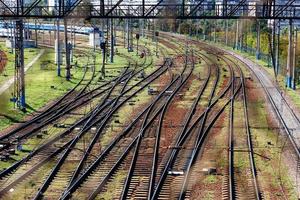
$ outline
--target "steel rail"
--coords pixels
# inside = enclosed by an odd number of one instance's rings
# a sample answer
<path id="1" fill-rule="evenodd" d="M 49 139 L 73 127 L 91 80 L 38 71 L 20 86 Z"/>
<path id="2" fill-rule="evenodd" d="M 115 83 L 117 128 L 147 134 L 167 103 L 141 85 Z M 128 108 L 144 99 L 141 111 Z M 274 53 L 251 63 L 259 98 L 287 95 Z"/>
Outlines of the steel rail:
<path id="1" fill-rule="evenodd" d="M 117 105 L 116 104 L 119 99 L 122 96 L 120 95 L 117 99 L 117 101 L 114 101 L 113 106 L 112 106 L 110 111 L 108 112 L 106 116 L 101 123 L 100 127 L 98 128 L 96 133 L 95 135 L 89 144 L 85 152 L 84 151 L 84 155 L 81 159 L 79 164 L 74 172 L 74 173 L 70 182 L 71 185 L 73 182 L 78 176 L 93 147 L 100 135 L 103 130 L 104 130 L 105 126 L 108 122 L 113 114 L 126 102 L 130 99 L 136 94 L 138 93 L 148 85 L 148 84 L 136 91 L 131 95 Z M 164 71 L 160 72 L 163 73 L 164 73 Z M 158 78 L 158 77 L 159 76 L 155 77 Z M 123 89 L 125 89 L 124 87 Z"/>
<path id="2" fill-rule="evenodd" d="M 281 123 L 282 124 L 285 131 L 293 147 L 298 158 L 300 158 L 300 150 L 297 144 L 283 118 L 284 118 L 281 114 L 272 97 L 270 93 L 263 82 L 262 81 L 254 71 L 251 67 L 249 67 L 247 63 L 246 63 L 242 60 L 236 57 L 234 58 L 238 59 L 241 62 L 254 74 L 256 78 L 259 82 L 263 88 L 266 95 L 266 96 L 271 104 L 274 111 L 275 112 L 278 119 Z"/>
<path id="3" fill-rule="evenodd" d="M 219 66 L 218 68 L 217 66 L 216 71 L 217 76 L 216 78 L 213 85 L 213 89 L 211 91 L 208 102 L 206 108 L 204 112 L 204 116 L 201 122 L 201 126 L 199 130 L 196 138 L 195 145 L 199 142 L 200 138 L 203 133 L 203 132 L 206 122 L 210 109 L 207 108 L 210 107 L 210 106 L 214 97 L 219 80 L 220 76 Z M 185 190 L 187 182 L 187 177 L 185 174 L 185 176 L 181 189 L 179 197 L 179 199 L 183 199 L 185 195 Z M 193 157 L 195 154 L 195 148 L 192 152 L 192 153 L 189 164 L 186 170 L 186 174 L 189 174 L 189 172 L 191 168 Z"/>
<path id="4" fill-rule="evenodd" d="M 78 178 L 64 194 L 60 199 L 66 199 L 70 198 L 71 195 L 82 183 L 92 172 L 99 164 L 111 150 L 122 138 L 126 136 L 143 115 L 145 115 L 147 111 L 151 106 L 153 104 L 149 104 L 133 121 L 127 128 L 110 143 L 101 154 L 87 170 Z M 147 123 L 144 128 L 148 128 L 161 111 L 162 107 L 155 112 L 155 113 Z M 161 93 L 162 94 L 156 97 L 158 98 L 164 93 Z"/>
<path id="5" fill-rule="evenodd" d="M 142 138 L 146 130 L 146 126 L 148 129 L 149 127 L 154 121 L 150 120 L 148 123 L 147 121 L 150 116 L 151 111 L 152 111 L 154 106 L 163 96 L 167 90 L 175 84 L 179 80 L 179 76 L 178 76 L 168 85 L 165 88 L 160 94 L 158 98 L 157 98 L 151 103 L 149 108 L 148 108 L 144 118 L 143 121 L 143 123 L 140 129 L 138 134 L 134 139 L 133 141 L 135 142 L 135 148 L 134 153 L 129 171 L 127 177 L 129 177 L 132 172 L 133 167 L 132 167 L 134 162 L 135 162 L 137 155 L 137 150 L 139 147 L 141 142 L 141 138 Z M 93 192 L 89 195 L 88 199 L 94 199 L 98 194 L 101 190 L 106 182 L 107 182 L 109 178 L 115 171 L 120 164 L 121 164 L 122 160 L 118 160 L 118 162 L 114 165 L 106 176 L 105 176 L 101 182 Z M 126 178 L 125 185 L 127 185 L 126 182 L 128 182 L 128 178 L 127 180 Z"/>
<path id="6" fill-rule="evenodd" d="M 197 107 L 198 103 L 200 100 L 206 88 L 211 77 L 211 66 L 209 65 L 207 77 L 204 83 L 199 91 L 196 99 L 193 103 L 192 107 L 189 112 L 187 117 L 184 123 L 184 125 L 179 134 L 179 138 L 176 139 L 179 141 L 183 139 L 181 138 L 185 135 L 184 134 L 188 128 L 189 125 L 191 121 Z M 155 188 L 150 189 L 154 192 L 153 196 L 156 196 L 154 198 L 158 197 L 156 195 L 157 188 L 161 187 L 161 183 L 166 176 L 165 177 L 165 173 L 167 173 L 167 169 L 165 168 L 170 168 L 166 166 L 169 165 L 170 165 L 169 160 L 168 160 L 167 164 L 164 169 L 162 173 L 161 179 L 159 181 L 155 190 L 153 189 Z M 205 57 L 209 60 L 209 59 L 206 55 Z M 150 196 L 151 196 L 151 193 L 153 192 L 149 192 Z M 208 62 L 204 60 L 207 64 L 208 64 Z M 153 180 L 150 181 L 153 182 L 155 181 Z M 153 188 L 153 183 L 152 184 L 151 188 L 152 186 Z M 204 56 L 203 53 L 202 56 Z M 173 153 L 173 150 L 172 151 Z"/>
<path id="7" fill-rule="evenodd" d="M 137 143 L 135 147 L 133 158 L 128 173 L 122 192 L 121 197 L 121 199 L 126 199 L 127 193 L 128 195 L 128 190 L 131 182 L 132 176 L 133 175 L 136 164 L 137 159 L 140 148 L 140 144 L 143 138 L 144 132 L 145 134 L 146 129 L 144 129 L 145 124 L 147 120 L 147 115 L 149 115 L 151 111 L 151 108 L 150 108 L 145 118 L 142 126 L 142 130 L 138 137 L 138 139 Z M 185 66 L 180 76 L 181 78 L 180 85 L 175 89 L 176 93 L 186 82 L 190 76 L 193 71 L 194 67 L 194 65 L 192 65 L 192 68 L 185 79 L 183 79 L 183 74 L 186 70 L 187 66 L 187 63 L 185 63 Z M 171 100 L 171 98 L 169 98 L 163 107 L 163 110 L 167 104 L 168 105 Z M 164 118 L 160 118 L 158 123 L 161 124 L 163 119 Z M 173 97 L 175 95 L 172 95 L 169 97 Z M 154 104 L 153 105 L 154 107 Z"/>
<path id="8" fill-rule="evenodd" d="M 75 171 L 74 171 L 72 176 L 69 182 L 69 184 L 67 188 L 71 185 L 78 176 L 80 172 L 81 168 L 82 169 L 84 162 L 80 162 L 80 163 L 77 167 Z M 124 91 L 126 87 L 129 82 L 134 76 L 133 74 L 132 76 L 131 76 L 127 79 L 120 92 L 121 95 L 124 92 Z M 112 108 L 114 108 L 118 102 L 121 97 L 121 96 L 120 94 L 113 102 L 110 106 Z"/>
<path id="9" fill-rule="evenodd" d="M 71 142 L 65 150 L 63 154 L 60 158 L 56 164 L 52 169 L 50 173 L 42 185 L 39 189 L 34 198 L 35 199 L 41 199 L 43 195 L 43 194 L 47 189 L 57 173 L 63 164 L 69 154 L 72 150 L 75 145 L 80 138 L 85 134 L 87 125 L 97 116 L 99 109 L 99 108 L 103 107 L 104 103 L 108 98 L 110 93 L 111 93 L 114 88 L 113 86 L 112 88 L 108 94 L 104 99 L 104 101 L 100 102 L 100 103 L 97 107 L 92 113 L 90 117 L 84 125 L 82 129 L 77 135 Z M 118 80 L 118 82 L 117 80 L 114 85 L 115 87 L 120 80 L 120 76 Z"/>
<path id="10" fill-rule="evenodd" d="M 165 69 L 158 73 L 158 74 L 142 87 L 136 91 L 135 92 L 120 103 L 111 111 L 107 114 L 104 120 L 101 124 L 100 128 L 98 128 L 97 132 L 88 147 L 84 154 L 84 159 L 86 159 L 98 137 L 99 137 L 101 132 L 104 127 L 104 124 L 106 124 L 114 112 L 120 107 L 127 101 L 144 88 L 153 81 L 159 77 L 162 73 L 166 71 L 166 69 Z M 39 199 L 41 198 L 43 193 L 48 187 L 50 183 L 53 179 L 56 173 L 57 173 L 64 162 L 69 153 L 71 152 L 72 146 L 74 146 L 84 133 L 85 132 L 81 132 L 77 137 L 75 137 L 73 141 L 70 145 L 65 151 L 63 155 L 51 172 L 47 179 L 37 193 L 34 199 Z M 123 93 L 123 94 L 127 92 L 129 89 Z M 157 72 L 160 68 L 156 70 Z M 92 120 L 92 118 L 89 119 Z"/>
<path id="11" fill-rule="evenodd" d="M 245 119 L 245 124 L 247 136 L 247 141 L 249 153 L 249 157 L 251 168 L 252 175 L 254 186 L 255 192 L 255 196 L 258 200 L 262 199 L 258 184 L 257 177 L 256 179 L 257 174 L 254 156 L 254 152 L 253 147 L 251 133 L 249 124 L 248 111 L 247 98 L 245 82 L 244 74 L 239 66 L 237 66 L 240 72 L 241 76 L 242 88 L 243 104 L 243 108 Z"/>
<path id="12" fill-rule="evenodd" d="M 152 166 L 150 178 L 149 183 L 148 195 L 147 195 L 149 200 L 150 199 L 154 189 L 155 185 L 155 180 L 157 169 L 159 148 L 160 144 L 160 138 L 163 122 L 164 117 L 167 110 L 171 101 L 169 102 L 167 102 L 164 106 L 161 114 L 159 119 L 159 123 L 156 129 L 156 134 L 155 145 L 154 149 Z M 192 64 L 194 69 L 195 64 L 194 63 L 194 59 L 192 59 Z M 177 92 L 178 91 L 174 92 L 170 95 L 175 95 Z M 192 52 L 192 58 L 194 58 L 194 54 Z"/>
<path id="13" fill-rule="evenodd" d="M 30 154 L 23 158 L 4 170 L 3 169 L 0 173 L 0 179 L 2 178 L 13 171 L 19 166 L 23 163 L 27 161 L 32 157 L 58 140 L 71 132 L 74 128 L 78 126 L 85 121 L 91 117 L 92 112 L 91 112 L 87 115 L 82 119 L 81 119 L 61 134 L 57 136 L 53 139 L 45 144 L 42 145 L 37 148 L 31 152 L 30 153 Z M 141 80 L 133 86 L 127 90 L 125 91 L 128 92 L 138 85 L 143 81 Z M 140 72 L 145 68 L 149 67 L 152 63 L 153 60 L 151 60 L 151 62 L 145 67 L 133 75 L 135 75 Z M 157 69 L 144 79 L 145 80 L 153 74 L 160 69 Z M 91 125 L 86 128 L 88 129 L 93 125 Z M 106 106 L 106 105 L 107 104 L 103 105 Z"/>
<path id="14" fill-rule="evenodd" d="M 162 172 L 159 180 L 152 196 L 151 197 L 152 200 L 157 199 L 163 183 L 167 175 L 168 170 L 169 170 L 171 165 L 174 163 L 174 159 L 178 153 L 179 152 L 179 148 L 174 148 L 171 153 L 166 164 Z M 179 138 L 176 143 L 176 146 L 179 147 L 181 146 L 188 136 L 189 134 L 196 126 L 202 119 L 204 116 L 204 112 L 202 112 L 202 113 L 193 123 L 189 128 L 180 134 Z M 230 81 L 225 89 L 213 100 L 211 104 L 207 109 L 210 110 L 220 99 L 224 97 L 224 96 L 228 91 L 229 90 L 232 83 L 231 81 Z"/>

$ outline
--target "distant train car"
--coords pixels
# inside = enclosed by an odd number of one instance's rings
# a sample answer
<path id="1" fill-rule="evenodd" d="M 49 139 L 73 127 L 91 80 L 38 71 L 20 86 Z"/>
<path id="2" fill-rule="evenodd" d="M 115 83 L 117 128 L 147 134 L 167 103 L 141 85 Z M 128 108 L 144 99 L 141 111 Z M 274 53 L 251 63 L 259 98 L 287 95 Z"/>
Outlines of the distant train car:
<path id="1" fill-rule="evenodd" d="M 53 24 L 37 24 L 37 25 L 30 23 L 25 23 L 24 26 L 25 29 L 34 30 L 51 31 L 55 31 L 57 27 Z M 0 36 L 3 37 L 8 37 L 10 34 L 11 36 L 11 29 L 15 27 L 14 23 L 10 23 L 0 22 Z M 87 27 L 73 26 L 72 29 L 75 33 L 80 34 L 88 35 L 93 29 L 92 27 Z M 60 31 L 64 31 L 64 26 L 60 24 L 59 29 Z M 72 28 L 68 28 L 69 33 L 71 29 Z"/>

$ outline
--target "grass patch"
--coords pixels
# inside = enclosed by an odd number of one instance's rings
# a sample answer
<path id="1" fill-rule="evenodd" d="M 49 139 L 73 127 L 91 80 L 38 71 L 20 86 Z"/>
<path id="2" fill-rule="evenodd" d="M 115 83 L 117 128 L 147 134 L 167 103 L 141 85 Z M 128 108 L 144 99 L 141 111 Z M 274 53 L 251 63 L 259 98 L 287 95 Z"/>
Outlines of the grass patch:
<path id="1" fill-rule="evenodd" d="M 217 183 L 217 177 L 214 175 L 208 175 L 208 177 L 207 175 L 203 181 L 203 183 L 208 184 L 213 184 Z"/>

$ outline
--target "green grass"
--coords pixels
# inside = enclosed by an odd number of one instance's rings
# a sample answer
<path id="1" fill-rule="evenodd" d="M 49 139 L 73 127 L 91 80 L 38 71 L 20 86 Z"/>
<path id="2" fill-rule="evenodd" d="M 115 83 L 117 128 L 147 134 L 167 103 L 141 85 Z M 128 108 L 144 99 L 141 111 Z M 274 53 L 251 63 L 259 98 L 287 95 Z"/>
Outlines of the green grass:
<path id="1" fill-rule="evenodd" d="M 32 108 L 27 110 L 28 112 L 24 113 L 15 108 L 13 103 L 9 102 L 13 88 L 8 89 L 1 97 L 5 101 L 1 102 L 1 113 L 7 115 L 12 116 L 16 120 L 22 120 L 25 116 L 42 107 L 48 102 L 56 99 L 61 96 L 76 85 L 83 75 L 83 69 L 76 69 L 72 70 L 72 81 L 66 81 L 64 77 L 58 77 L 56 74 L 56 67 L 53 61 L 54 59 L 54 53 L 52 49 L 46 49 L 44 54 L 41 57 L 27 72 L 25 78 L 25 82 L 26 86 L 25 90 L 26 96 L 26 103 Z M 13 123 L 13 121 L 7 118 L 1 118 L 0 123 L 0 131 Z M 46 62 L 48 63 L 46 68 L 41 69 L 41 64 Z M 50 87 L 54 85 L 54 89 Z M 61 70 L 64 71 L 64 68 Z"/>
<path id="2" fill-rule="evenodd" d="M 288 173 L 289 170 L 283 161 L 283 158 L 280 158 L 281 154 L 281 147 L 284 143 L 285 139 L 278 135 L 278 131 L 269 129 L 268 116 L 266 105 L 262 98 L 260 98 L 254 102 L 252 101 L 248 101 L 248 110 L 250 116 L 255 116 L 255 118 L 251 117 L 249 119 L 254 147 L 259 147 L 255 149 L 255 158 L 256 166 L 259 172 L 259 174 L 266 178 L 259 178 L 260 184 L 272 188 L 278 192 L 278 195 L 282 195 L 278 178 L 280 177 L 287 194 L 290 199 L 296 199 L 296 194 L 292 182 Z M 267 192 L 263 194 L 267 197 L 270 197 L 270 193 Z"/>
<path id="3" fill-rule="evenodd" d="M 0 42 L 0 50 L 5 52 L 8 60 L 5 68 L 2 74 L 0 74 L 0 85 L 6 81 L 7 80 L 14 76 L 15 60 L 15 55 L 11 53 L 10 54 L 10 49 L 5 46 L 5 42 L 1 41 Z M 40 49 L 36 48 L 26 48 L 24 51 L 24 61 L 25 65 L 27 64 L 39 53 Z"/>
<path id="4" fill-rule="evenodd" d="M 217 177 L 214 175 L 208 175 L 208 177 L 207 175 L 203 181 L 203 183 L 208 184 L 212 184 L 217 183 Z"/>
<path id="5" fill-rule="evenodd" d="M 50 101 L 57 99 L 69 90 L 74 87 L 76 83 L 80 80 L 83 75 L 84 70 L 82 67 L 94 61 L 92 57 L 93 53 L 91 49 L 86 49 L 86 54 L 83 56 L 75 56 L 74 60 L 80 67 L 71 69 L 72 77 L 71 81 L 66 81 L 64 77 L 58 77 L 56 74 L 56 66 L 54 62 L 54 49 L 45 49 L 45 53 L 43 55 L 28 71 L 26 75 L 26 92 L 27 102 L 33 109 L 26 113 L 23 113 L 16 109 L 14 109 L 14 105 L 9 102 L 9 91 L 6 92 L 7 101 L 5 103 L 5 109 L 1 109 L 1 113 L 15 118 L 12 120 L 6 117 L 0 117 L 0 130 L 5 128 L 14 123 L 14 120 L 21 121 L 34 110 L 38 110 Z M 109 75 L 116 76 L 121 73 L 122 69 L 129 64 L 128 57 L 131 63 L 141 64 L 144 61 L 134 52 L 130 53 L 125 49 L 119 49 L 117 55 L 115 56 L 114 63 L 107 62 L 106 74 Z M 52 138 L 64 129 L 55 128 L 51 126 L 44 127 L 48 132 L 46 138 L 40 139 L 33 137 L 26 142 L 23 147 L 30 151 L 47 139 Z M 118 111 L 120 123 L 125 123 L 129 113 L 132 113 L 132 106 L 127 106 L 122 108 Z M 138 106 L 148 101 L 150 97 L 145 89 L 134 98 L 136 101 Z M 115 129 L 112 133 L 105 134 L 106 137 L 101 138 L 101 144 L 105 145 L 116 133 Z M 72 124 L 77 120 L 72 116 L 61 120 L 57 123 L 65 123 Z M 96 58 L 95 63 L 100 71 L 101 62 L 102 58 L 100 53 L 96 52 Z M 0 169 L 7 167 L 15 161 L 11 160 L 7 162 L 0 162 Z M 12 159 L 18 160 L 27 155 L 26 153 L 17 151 L 19 152 Z M 91 76 L 91 70 L 88 70 L 87 77 L 84 79 L 88 80 Z M 155 69 L 151 66 L 147 69 L 148 73 L 152 72 Z M 62 65 L 62 75 L 64 75 L 64 65 Z M 130 85 L 136 82 L 135 80 L 130 81 Z M 77 55 L 84 54 L 81 52 L 76 52 Z M 148 58 L 147 63 L 152 62 Z M 40 68 L 43 63 L 44 67 Z M 54 85 L 54 89 L 50 87 Z M 93 101 L 98 102 L 98 99 Z M 109 76 L 107 79 L 111 79 Z M 89 57 L 85 55 L 90 55 Z"/>
<path id="6" fill-rule="evenodd" d="M 54 58 L 55 54 L 53 49 L 45 49 L 45 52 L 35 64 L 27 71 L 25 79 L 26 87 L 26 100 L 28 105 L 33 108 L 26 113 L 20 112 L 19 110 L 15 109 L 13 103 L 9 102 L 13 88 L 11 88 L 2 95 L 3 100 L 0 104 L 0 113 L 10 116 L 13 116 L 13 120 L 9 118 L 0 116 L 0 131 L 17 121 L 22 121 L 26 115 L 31 114 L 34 110 L 38 110 L 49 102 L 58 98 L 76 85 L 83 75 L 83 67 L 89 64 L 93 63 L 93 55 L 96 55 L 95 60 L 96 71 L 100 71 L 102 64 L 102 56 L 99 50 L 94 53 L 90 48 L 84 50 L 86 53 L 75 51 L 73 65 L 76 61 L 81 68 L 73 68 L 71 71 L 72 77 L 72 81 L 66 81 L 64 77 L 60 77 L 56 76 L 56 66 L 54 62 Z M 129 52 L 125 49 L 117 46 L 118 52 L 114 58 L 114 63 L 109 63 L 109 57 L 106 66 L 106 76 L 117 76 L 124 67 L 131 63 L 132 68 L 136 63 L 141 65 L 142 59 L 134 52 Z M 9 59 L 9 63 L 6 71 L 7 77 L 1 76 L 0 81 L 4 81 L 13 75 L 14 71 L 14 55 L 8 53 Z M 25 49 L 25 63 L 32 59 L 41 49 Z M 4 51 L 8 52 L 9 50 L 0 43 L 1 47 Z M 65 68 L 62 64 L 62 76 L 65 76 Z M 89 69 L 86 80 L 90 77 L 91 71 Z M 148 58 L 147 63 L 151 62 Z M 150 69 L 148 72 L 152 71 L 154 69 Z M 54 89 L 50 87 L 54 85 Z M 41 68 L 42 65 L 46 67 Z"/>
<path id="7" fill-rule="evenodd" d="M 299 110 L 300 108 L 300 91 L 299 89 L 295 91 L 296 90 L 288 89 L 286 91 L 289 96 L 294 104 Z"/>

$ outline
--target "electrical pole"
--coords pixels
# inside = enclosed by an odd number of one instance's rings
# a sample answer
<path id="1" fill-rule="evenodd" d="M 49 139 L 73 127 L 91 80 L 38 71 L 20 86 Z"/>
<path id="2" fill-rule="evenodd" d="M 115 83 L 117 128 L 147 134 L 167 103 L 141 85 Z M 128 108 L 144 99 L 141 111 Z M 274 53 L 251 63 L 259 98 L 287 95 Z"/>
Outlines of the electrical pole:
<path id="1" fill-rule="evenodd" d="M 67 27 L 67 20 L 65 17 L 64 22 L 64 29 L 65 45 L 65 54 L 66 70 L 66 80 L 70 80 L 71 76 L 70 71 L 70 61 L 69 46 L 68 42 Z"/>
<path id="2" fill-rule="evenodd" d="M 57 19 L 56 24 L 56 33 L 55 48 L 55 53 L 56 59 L 55 59 L 57 66 L 57 75 L 60 76 L 61 76 L 61 65 L 60 67 L 61 62 L 61 58 L 60 43 L 60 30 L 59 19 Z"/>
<path id="3" fill-rule="evenodd" d="M 280 73 L 279 72 L 279 55 L 280 39 L 280 21 L 278 21 L 277 24 L 277 35 L 276 39 L 277 37 L 276 48 L 276 74 Z"/>
<path id="4" fill-rule="evenodd" d="M 131 18 L 130 21 L 130 52 L 133 52 L 133 26 Z"/>
<path id="5" fill-rule="evenodd" d="M 205 42 L 206 38 L 206 20 L 204 19 L 203 32 L 203 39 Z"/>
<path id="6" fill-rule="evenodd" d="M 297 29 L 295 25 L 294 30 L 294 40 L 293 45 L 294 43 L 293 48 L 293 87 L 292 85 L 294 91 L 295 89 L 296 91 L 296 69 L 297 57 L 296 53 L 297 55 Z"/>
<path id="7" fill-rule="evenodd" d="M 271 46 L 273 54 L 275 53 L 275 48 L 276 36 L 275 38 L 276 30 L 276 23 L 274 19 L 272 22 L 272 37 L 271 41 L 272 39 Z"/>
<path id="8" fill-rule="evenodd" d="M 142 37 L 145 37 L 144 33 L 145 23 L 145 19 L 141 19 L 142 24 L 141 27 L 141 31 Z"/>
<path id="9" fill-rule="evenodd" d="M 286 82 L 286 86 L 290 88 L 292 88 L 293 78 L 293 63 L 292 59 L 293 53 L 293 29 L 292 20 L 289 20 L 289 31 L 288 42 L 289 40 L 288 46 L 288 50 L 287 65 L 287 69 Z"/>
<path id="10" fill-rule="evenodd" d="M 240 38 L 239 45 L 240 45 L 239 48 L 242 52 L 243 51 L 244 41 L 244 31 L 243 33 L 244 29 L 244 22 L 242 19 L 240 22 L 240 27 L 238 28 L 240 28 L 239 32 L 240 32 L 239 36 L 240 34 Z"/>
<path id="11" fill-rule="evenodd" d="M 15 43 L 15 79 L 14 86 L 15 84 L 14 93 L 14 102 L 17 103 L 17 107 L 22 110 L 24 111 L 26 110 L 25 91 L 25 81 L 24 60 L 24 56 L 23 35 L 24 25 L 22 19 L 18 19 L 16 22 Z"/>
<path id="12" fill-rule="evenodd" d="M 110 40 L 111 41 L 110 45 L 111 49 L 110 47 L 110 62 L 113 63 L 114 61 L 114 32 L 113 23 L 113 19 L 111 19 L 110 24 L 110 33 L 111 31 Z"/>
<path id="13" fill-rule="evenodd" d="M 217 24 L 215 19 L 214 22 L 214 43 L 216 43 L 216 24 Z"/>
<path id="14" fill-rule="evenodd" d="M 257 42 L 256 47 L 256 59 L 258 59 L 259 61 L 260 57 L 260 21 L 258 20 L 256 20 L 257 24 L 256 23 L 257 35 L 257 40 L 256 44 Z"/>
<path id="15" fill-rule="evenodd" d="M 124 21 L 123 28 L 123 34 L 124 44 L 124 48 L 126 48 L 126 34 L 127 20 L 129 19 L 125 19 Z"/>
<path id="16" fill-rule="evenodd" d="M 73 60 L 73 56 L 74 52 L 73 53 L 74 42 L 75 28 L 73 24 L 71 27 L 71 32 L 70 33 L 71 37 L 70 48 L 70 61 L 72 64 Z"/>
<path id="17" fill-rule="evenodd" d="M 236 23 L 236 38 L 235 45 L 235 49 L 238 49 L 239 47 L 239 20 L 237 20 Z"/>
<path id="18" fill-rule="evenodd" d="M 127 19 L 127 28 L 126 26 L 127 30 L 126 28 L 127 35 L 126 33 L 127 39 L 127 47 L 129 53 L 131 51 L 130 42 L 130 38 L 129 23 L 129 19 Z"/>
<path id="19" fill-rule="evenodd" d="M 37 48 L 38 44 L 38 40 L 37 27 L 37 21 L 35 18 L 35 45 Z"/>

